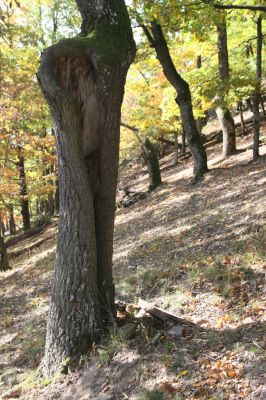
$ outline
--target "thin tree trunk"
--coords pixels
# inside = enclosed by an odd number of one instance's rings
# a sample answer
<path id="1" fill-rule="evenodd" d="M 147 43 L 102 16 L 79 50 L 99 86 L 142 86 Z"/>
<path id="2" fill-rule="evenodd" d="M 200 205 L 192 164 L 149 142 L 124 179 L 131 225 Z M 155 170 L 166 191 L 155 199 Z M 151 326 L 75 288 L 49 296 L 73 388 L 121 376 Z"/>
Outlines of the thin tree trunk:
<path id="1" fill-rule="evenodd" d="M 9 221 L 10 235 L 12 235 L 16 234 L 16 227 L 15 223 L 14 214 L 13 205 L 11 205 L 8 207 Z"/>
<path id="2" fill-rule="evenodd" d="M 135 134 L 139 141 L 141 146 L 142 155 L 144 162 L 148 167 L 150 185 L 149 183 L 149 190 L 153 190 L 162 183 L 159 162 L 157 153 L 151 141 L 147 138 L 143 141 L 139 133 L 139 129 L 135 127 L 129 125 L 121 121 L 121 126 L 122 126 L 130 130 Z"/>
<path id="3" fill-rule="evenodd" d="M 125 5 L 123 0 L 110 1 L 104 0 L 75 0 L 82 16 L 82 38 L 66 39 L 50 47 L 43 52 L 38 78 L 50 107 L 55 125 L 58 161 L 60 200 L 60 215 L 57 254 L 50 310 L 48 320 L 45 356 L 45 375 L 52 375 L 66 357 L 76 358 L 88 351 L 93 343 L 102 336 L 104 324 L 110 319 L 114 312 L 114 288 L 112 274 L 113 231 L 119 148 L 120 114 L 127 71 L 135 53 L 135 47 Z"/>
<path id="4" fill-rule="evenodd" d="M 260 93 L 260 102 L 263 114 L 263 118 L 266 119 L 266 112 L 263 99 L 262 95 Z"/>
<path id="5" fill-rule="evenodd" d="M 256 74 L 257 82 L 255 92 L 252 96 L 253 121 L 254 136 L 253 151 L 253 160 L 256 161 L 259 157 L 259 151 L 260 129 L 260 114 L 259 110 L 260 102 L 260 91 L 262 72 L 262 15 L 257 20 L 257 47 L 256 70 Z"/>
<path id="6" fill-rule="evenodd" d="M 27 189 L 26 175 L 25 170 L 24 161 L 24 157 L 22 153 L 22 150 L 19 146 L 18 151 L 18 162 L 16 163 L 19 174 L 20 195 L 21 207 L 21 211 L 23 222 L 23 230 L 25 231 L 29 229 L 30 229 L 30 218 L 29 205 Z"/>
<path id="7" fill-rule="evenodd" d="M 150 184 L 149 185 L 149 190 L 151 191 L 158 187 L 158 186 L 162 184 L 160 169 L 158 157 L 155 149 L 154 146 L 148 138 L 147 137 L 143 144 L 145 149 L 145 156 L 146 162 L 148 167 Z"/>
<path id="8" fill-rule="evenodd" d="M 54 214 L 54 199 L 53 192 L 49 192 L 47 196 L 48 210 L 49 216 L 53 216 Z"/>
<path id="9" fill-rule="evenodd" d="M 186 148 L 186 138 L 185 131 L 182 125 L 182 141 L 181 154 L 185 154 Z"/>
<path id="10" fill-rule="evenodd" d="M 218 58 L 219 84 L 218 93 L 218 97 L 220 105 L 216 111 L 218 120 L 220 122 L 223 133 L 223 157 L 225 158 L 230 156 L 236 153 L 236 141 L 235 126 L 234 121 L 228 108 L 225 103 L 225 96 L 228 91 L 229 77 L 229 61 L 227 43 L 227 32 L 225 14 L 221 12 L 219 14 L 219 23 L 217 23 L 217 35 L 218 39 L 217 44 Z"/>
<path id="11" fill-rule="evenodd" d="M 10 269 L 9 263 L 8 261 L 8 257 L 4 241 L 3 237 L 0 234 L 0 271 L 3 272 L 9 269 Z"/>
<path id="12" fill-rule="evenodd" d="M 194 178 L 194 182 L 198 181 L 208 170 L 207 165 L 207 156 L 201 140 L 201 137 L 197 129 L 193 113 L 191 95 L 188 83 L 179 75 L 173 63 L 161 26 L 153 20 L 151 23 L 151 34 L 147 26 L 142 26 L 145 33 L 152 47 L 154 47 L 159 61 L 163 69 L 164 74 L 167 79 L 175 89 L 177 94 L 176 101 L 180 109 L 181 117 L 189 148 L 193 158 L 194 164 L 193 172 Z"/>
<path id="13" fill-rule="evenodd" d="M 179 155 L 179 149 L 178 136 L 178 132 L 175 132 L 175 155 L 173 163 L 173 167 L 174 166 L 178 165 Z"/>
<path id="14" fill-rule="evenodd" d="M 244 136 L 247 132 L 244 119 L 243 112 L 243 104 L 242 99 L 240 102 L 239 100 L 238 106 L 239 104 L 240 118 L 241 125 L 242 131 L 242 135 Z"/>
<path id="15" fill-rule="evenodd" d="M 0 237 L 2 235 L 4 238 L 5 233 L 7 229 L 6 230 L 6 226 L 4 222 L 5 221 L 1 221 L 0 226 Z"/>

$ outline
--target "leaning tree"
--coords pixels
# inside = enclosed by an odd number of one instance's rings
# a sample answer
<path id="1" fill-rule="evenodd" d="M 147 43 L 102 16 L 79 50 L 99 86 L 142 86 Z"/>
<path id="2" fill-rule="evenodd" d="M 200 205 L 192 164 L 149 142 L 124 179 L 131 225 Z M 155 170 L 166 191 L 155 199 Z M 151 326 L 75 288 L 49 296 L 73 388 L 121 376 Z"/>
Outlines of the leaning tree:
<path id="1" fill-rule="evenodd" d="M 101 335 L 104 327 L 114 312 L 114 287 L 112 277 L 112 256 L 115 201 L 119 148 L 120 113 L 126 75 L 135 54 L 135 46 L 127 10 L 123 0 L 75 0 L 82 17 L 81 33 L 79 37 L 62 40 L 44 51 L 38 73 L 38 79 L 50 108 L 54 124 L 57 145 L 60 197 L 60 218 L 56 261 L 50 310 L 48 319 L 44 367 L 45 375 L 52 375 L 64 360 L 78 356 L 88 351 L 90 347 Z"/>

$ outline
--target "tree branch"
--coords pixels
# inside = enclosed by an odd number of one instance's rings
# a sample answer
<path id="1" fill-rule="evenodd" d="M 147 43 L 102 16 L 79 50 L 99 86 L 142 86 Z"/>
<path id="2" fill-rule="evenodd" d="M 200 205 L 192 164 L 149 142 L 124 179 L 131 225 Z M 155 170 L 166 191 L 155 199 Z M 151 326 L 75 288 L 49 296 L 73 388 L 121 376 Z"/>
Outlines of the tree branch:
<path id="1" fill-rule="evenodd" d="M 202 2 L 203 3 L 212 6 L 217 9 L 235 9 L 242 10 L 259 11 L 266 12 L 266 6 L 261 6 L 243 5 L 225 5 L 214 3 L 212 3 L 208 0 L 201 0 Z"/>

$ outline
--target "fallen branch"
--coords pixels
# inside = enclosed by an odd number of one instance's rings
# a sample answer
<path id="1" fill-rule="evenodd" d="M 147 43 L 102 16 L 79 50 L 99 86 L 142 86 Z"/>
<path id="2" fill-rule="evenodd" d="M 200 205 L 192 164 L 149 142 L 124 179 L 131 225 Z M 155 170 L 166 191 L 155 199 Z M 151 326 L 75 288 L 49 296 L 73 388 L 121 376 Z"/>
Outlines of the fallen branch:
<path id="1" fill-rule="evenodd" d="M 185 325 L 191 327 L 191 328 L 195 328 L 202 331 L 202 327 L 190 321 L 181 318 L 176 316 L 176 315 L 169 313 L 155 306 L 151 303 L 149 303 L 141 299 L 139 299 L 138 306 L 146 312 L 152 316 L 165 322 L 169 321 L 173 321 L 179 324 Z"/>

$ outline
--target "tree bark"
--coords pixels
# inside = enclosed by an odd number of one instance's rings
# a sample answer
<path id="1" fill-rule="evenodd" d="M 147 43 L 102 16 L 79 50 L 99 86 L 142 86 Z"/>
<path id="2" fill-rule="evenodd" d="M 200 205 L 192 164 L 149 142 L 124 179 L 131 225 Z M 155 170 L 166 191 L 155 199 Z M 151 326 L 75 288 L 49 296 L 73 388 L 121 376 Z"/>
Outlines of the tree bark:
<path id="1" fill-rule="evenodd" d="M 59 185 L 58 176 L 57 176 L 55 181 L 55 185 L 54 200 L 54 204 L 55 214 L 58 215 L 59 213 Z"/>
<path id="2" fill-rule="evenodd" d="M 16 234 L 16 227 L 15 223 L 14 214 L 13 205 L 9 205 L 8 208 L 9 219 L 9 223 L 10 235 L 12 235 Z"/>
<path id="3" fill-rule="evenodd" d="M 109 320 L 114 311 L 114 288 L 112 274 L 113 233 L 119 145 L 120 115 L 127 70 L 135 55 L 135 47 L 126 8 L 123 0 L 75 0 L 83 18 L 82 29 L 83 37 L 63 40 L 44 51 L 38 74 L 38 78 L 51 110 L 54 122 L 57 146 L 60 200 L 60 216 L 56 263 L 51 303 L 48 321 L 45 355 L 45 374 L 51 376 L 65 359 L 78 357 L 88 351 L 93 342 L 101 337 L 105 323 Z"/>
<path id="4" fill-rule="evenodd" d="M 228 91 L 229 77 L 229 61 L 227 43 L 227 32 L 225 15 L 221 11 L 219 14 L 219 22 L 216 27 L 217 29 L 217 34 L 218 42 L 217 40 L 218 62 L 219 81 L 218 96 L 218 101 L 220 105 L 216 111 L 218 120 L 219 120 L 223 133 L 223 157 L 225 158 L 230 156 L 236 153 L 236 141 L 235 126 L 234 121 L 228 108 L 225 102 L 225 97 Z"/>
<path id="5" fill-rule="evenodd" d="M 145 33 L 152 47 L 154 47 L 156 52 L 157 57 L 163 69 L 164 74 L 167 79 L 175 89 L 177 94 L 176 101 L 180 109 L 181 117 L 189 148 L 193 157 L 194 165 L 193 173 L 195 182 L 199 180 L 208 170 L 207 165 L 207 156 L 202 143 L 200 135 L 197 129 L 195 120 L 194 118 L 190 91 L 188 83 L 179 75 L 173 63 L 161 26 L 153 20 L 151 23 L 151 34 L 147 26 L 142 26 Z"/>
<path id="6" fill-rule="evenodd" d="M 8 257 L 4 241 L 3 237 L 0 234 L 0 271 L 3 272 L 9 269 L 10 269 L 8 259 Z"/>
<path id="7" fill-rule="evenodd" d="M 252 96 L 251 101 L 252 101 L 253 117 L 253 128 L 254 132 L 253 149 L 253 159 L 254 161 L 258 160 L 259 156 L 259 150 L 260 128 L 260 113 L 259 109 L 260 105 L 260 91 L 262 72 L 262 15 L 257 20 L 257 47 L 256 70 L 256 74 L 257 82 L 255 92 Z"/>
<path id="8" fill-rule="evenodd" d="M 185 154 L 186 148 L 186 138 L 185 131 L 182 125 L 182 143 L 181 154 Z"/>
<path id="9" fill-rule="evenodd" d="M 30 217 L 29 204 L 27 188 L 26 174 L 25 172 L 24 157 L 22 153 L 22 149 L 20 146 L 18 149 L 18 162 L 16 163 L 19 175 L 20 194 L 21 210 L 22 217 L 23 221 L 23 230 L 25 231 L 29 229 L 30 229 Z"/>
<path id="10" fill-rule="evenodd" d="M 147 137 L 144 143 L 143 143 L 145 150 L 145 156 L 146 162 L 148 167 L 150 184 L 149 185 L 149 190 L 151 191 L 158 187 L 158 186 L 162 184 L 160 169 L 158 157 L 155 149 L 154 146 L 148 138 Z"/>

